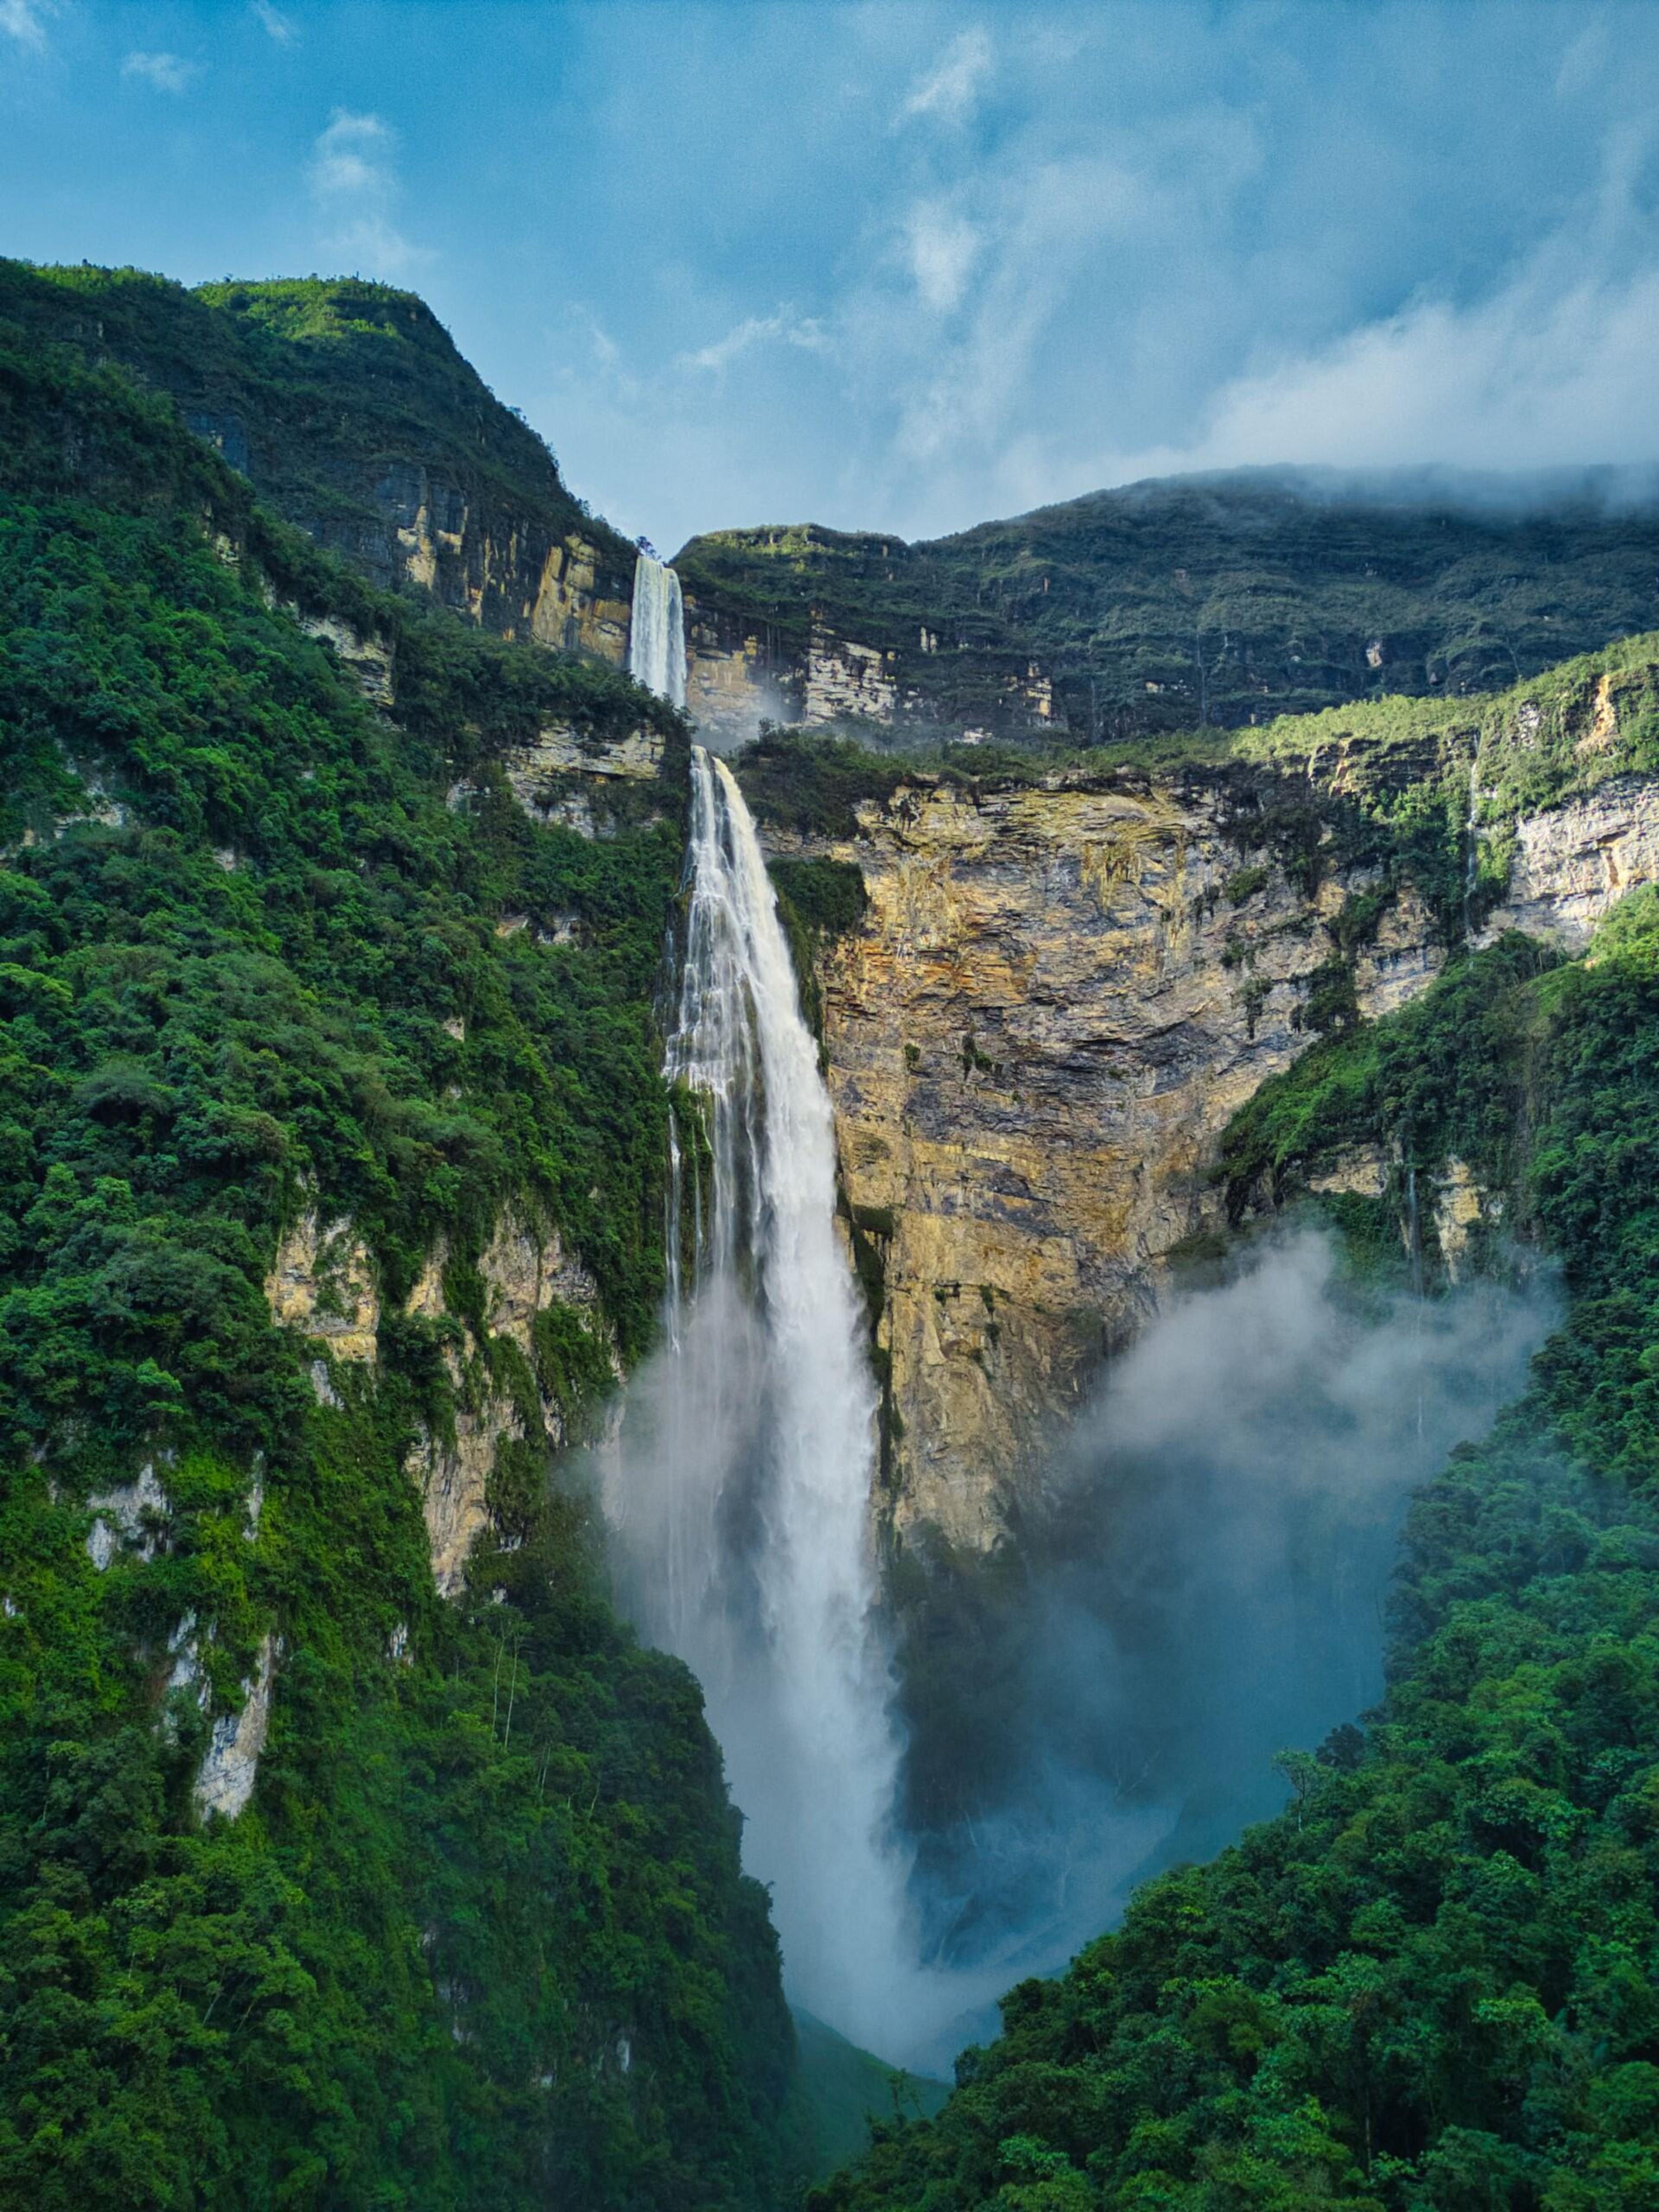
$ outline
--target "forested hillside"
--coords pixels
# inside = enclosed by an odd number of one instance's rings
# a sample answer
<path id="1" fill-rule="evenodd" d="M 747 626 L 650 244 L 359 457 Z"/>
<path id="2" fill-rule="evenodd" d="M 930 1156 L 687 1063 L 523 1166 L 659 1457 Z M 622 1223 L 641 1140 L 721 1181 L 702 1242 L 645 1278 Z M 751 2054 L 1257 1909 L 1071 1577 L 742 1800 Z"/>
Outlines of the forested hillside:
<path id="1" fill-rule="evenodd" d="M 1244 725 L 1389 694 L 1453 695 L 1501 689 L 1625 634 L 1653 628 L 1659 611 L 1659 513 L 1595 472 L 1522 490 L 1500 479 L 1459 484 L 1432 474 L 1351 483 L 1318 471 L 1261 471 L 1139 483 L 927 543 L 803 527 L 716 532 L 694 539 L 677 558 L 689 591 L 791 650 L 805 650 L 812 624 L 890 654 L 892 681 L 927 694 L 941 722 L 994 720 L 1007 669 L 1029 660 L 1054 678 L 1057 702 L 1073 743 L 1115 744 L 1160 732 Z"/>
<path id="2" fill-rule="evenodd" d="M 40 269 L 0 258 L 0 316 L 33 341 L 69 348 L 90 367 L 111 362 L 175 404 L 183 423 L 215 446 L 267 505 L 383 588 L 413 581 L 489 630 L 528 637 L 543 574 L 573 533 L 613 589 L 626 592 L 635 550 L 570 493 L 543 440 L 488 390 L 422 300 L 386 285 L 348 279 L 210 284 L 192 289 L 143 271 L 94 267 Z"/>
<path id="3" fill-rule="evenodd" d="M 1651 1316 L 1659 1291 L 1659 1132 L 1653 1073 L 1659 1050 L 1659 898 L 1644 890 L 1614 911 L 1585 959 L 1564 963 L 1519 937 L 1455 964 L 1430 996 L 1381 1023 L 1346 1026 L 1255 1097 L 1229 1132 L 1225 1171 L 1240 1218 L 1268 1192 L 1290 1205 L 1323 1164 L 1376 1145 L 1395 1162 L 1385 1194 L 1322 1200 L 1362 1266 L 1399 1265 L 1410 1190 L 1455 1157 L 1510 1201 L 1510 1231 L 1560 1264 L 1570 1305 L 1528 1395 L 1484 1444 L 1462 1448 L 1412 1508 L 1395 1597 L 1390 1686 L 1380 1709 L 1283 1763 L 1293 1808 L 1209 1865 L 1173 1871 L 1138 1891 L 1121 1929 L 1087 1948 L 1062 1980 L 1023 1983 L 1004 2001 L 1002 2038 L 958 2061 L 957 2093 L 937 2120 L 890 2133 L 862 2166 L 808 2199 L 817 2212 L 1083 2212 L 1086 2207 L 1351 2207 L 1351 2212 L 1636 2212 L 1659 2201 L 1659 1545 Z"/>
<path id="4" fill-rule="evenodd" d="M 481 640 L 441 612 L 379 597 L 271 517 L 161 398 L 11 321 L 0 329 L 0 2202 L 40 2208 L 714 2206 L 769 2205 L 778 2187 L 777 2120 L 793 2051 L 763 1893 L 738 1873 L 738 1823 L 690 1674 L 640 1647 L 611 1611 L 580 1506 L 546 1486 L 549 1435 L 580 1436 L 615 1369 L 646 1343 L 660 1286 L 665 1107 L 649 1009 L 681 849 L 678 720 L 613 672 Z M 643 731 L 666 748 L 665 773 L 611 799 L 599 841 L 514 803 L 501 757 L 550 725 L 580 749 Z M 514 1411 L 489 1476 L 489 1522 L 455 1602 L 436 1596 L 413 1454 L 501 1401 Z M 377 1328 L 348 1358 L 319 1286 L 316 1334 L 275 1326 L 264 1287 L 283 1236 L 306 1221 L 350 1224 Z M 493 1329 L 480 1255 L 505 1218 L 529 1223 L 591 1290 L 538 1312 L 529 1353 Z"/>

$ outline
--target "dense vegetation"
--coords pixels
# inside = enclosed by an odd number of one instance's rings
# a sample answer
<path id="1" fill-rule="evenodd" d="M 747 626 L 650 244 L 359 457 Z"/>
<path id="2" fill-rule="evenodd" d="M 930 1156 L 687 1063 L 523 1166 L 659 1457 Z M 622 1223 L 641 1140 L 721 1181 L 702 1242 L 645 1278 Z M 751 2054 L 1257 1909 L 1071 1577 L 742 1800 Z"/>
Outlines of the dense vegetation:
<path id="1" fill-rule="evenodd" d="M 1285 1764 L 1296 1806 L 1207 1866 L 1174 1870 L 1138 1892 L 1121 1930 L 1088 1948 L 1061 1981 L 1024 1983 L 1005 2001 L 1002 2039 L 961 2059 L 957 2094 L 934 2123 L 893 2130 L 862 2166 L 810 2200 L 824 2212 L 1032 2212 L 1094 2206 L 1350 2208 L 1350 2212 L 1634 2212 L 1659 2200 L 1659 1468 L 1651 1323 L 1659 1287 L 1659 898 L 1642 891 L 1611 916 L 1586 960 L 1560 964 L 1520 939 L 1455 965 L 1431 995 L 1389 1020 L 1333 1036 L 1256 1097 L 1231 1131 L 1226 1163 L 1239 1209 L 1270 1180 L 1284 1199 L 1322 1158 L 1357 1143 L 1393 1147 L 1397 1163 L 1385 1198 L 1327 1200 L 1363 1251 L 1399 1246 L 1409 1191 L 1424 1193 L 1425 1267 L 1436 1265 L 1429 1194 L 1455 1158 L 1509 1197 L 1511 1231 L 1559 1259 L 1570 1304 L 1527 1398 L 1418 1498 L 1407 1528 L 1389 1692 L 1379 1711 Z"/>
<path id="2" fill-rule="evenodd" d="M 384 587 L 401 580 L 406 550 L 397 534 L 423 520 L 428 533 L 468 534 L 459 550 L 440 550 L 432 588 L 501 634 L 523 633 L 525 578 L 532 590 L 550 550 L 576 530 L 626 589 L 635 551 L 569 493 L 541 438 L 490 393 L 416 295 L 355 279 L 209 284 L 192 290 L 143 272 L 91 267 L 43 269 L 0 259 L 0 316 L 40 342 L 71 348 L 94 365 L 112 362 L 175 402 L 182 417 L 252 482 L 264 502 Z M 480 557 L 486 539 L 516 554 L 486 568 Z"/>
<path id="3" fill-rule="evenodd" d="M 1073 743 L 1110 743 L 1210 724 L 1237 726 L 1387 694 L 1462 695 L 1499 689 L 1655 623 L 1659 515 L 1615 501 L 1616 486 L 1592 477 L 1566 481 L 1531 512 L 1503 504 L 1504 486 L 1404 477 L 1352 484 L 1319 472 L 1260 471 L 1151 483 L 1101 494 L 927 544 L 799 527 L 720 532 L 694 539 L 676 562 L 697 600 L 766 628 L 783 650 L 800 653 L 814 617 L 832 632 L 891 653 L 895 678 L 927 694 L 939 722 L 978 722 L 1042 737 L 1008 690 L 1034 660 L 1052 676 Z"/>
<path id="4" fill-rule="evenodd" d="M 254 506 L 247 485 L 118 368 L 0 326 L 0 2202 L 50 2209 L 661 2207 L 769 2205 L 779 2186 L 778 2123 L 793 2048 L 763 1892 L 739 1875 L 737 1818 L 686 1670 L 638 1647 L 609 1609 L 579 1504 L 549 1489 L 543 1404 L 578 1431 L 596 1387 L 647 1341 L 660 1288 L 665 1110 L 650 1006 L 679 864 L 681 774 L 670 773 L 596 842 L 522 812 L 502 780 L 501 750 L 553 720 L 600 738 L 653 722 L 683 766 L 678 722 L 617 675 L 480 640 L 441 613 L 378 597 Z M 262 1286 L 283 1229 L 306 1211 L 349 1218 L 369 1252 L 381 1308 L 377 1359 L 350 1364 L 271 1322 Z M 435 1597 L 410 1445 L 447 1434 L 485 1388 L 512 1395 L 523 1432 L 496 1456 L 491 1530 L 459 1601 Z M 531 1374 L 485 1327 L 475 1261 L 504 1209 L 558 1237 L 598 1284 L 599 1306 L 550 1308 Z M 214 1723 L 242 1705 L 264 1648 L 275 1654 L 274 1711 L 252 1802 L 235 1820 L 199 1815 L 192 1787 Z M 301 619 L 374 644 L 391 688 L 383 713 Z M 404 1310 L 419 1266 L 438 1252 L 444 1273 L 451 1319 Z"/>

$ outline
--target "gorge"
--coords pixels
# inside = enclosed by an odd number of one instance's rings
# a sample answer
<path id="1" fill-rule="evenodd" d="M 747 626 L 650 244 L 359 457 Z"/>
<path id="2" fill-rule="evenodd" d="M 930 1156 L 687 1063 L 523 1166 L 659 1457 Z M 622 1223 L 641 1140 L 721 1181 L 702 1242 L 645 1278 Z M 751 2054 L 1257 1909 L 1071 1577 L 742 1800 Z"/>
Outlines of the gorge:
<path id="1" fill-rule="evenodd" d="M 1642 2204 L 1653 2088 L 1653 1155 L 1659 659 L 1637 583 L 1656 525 L 1594 503 L 1468 530 L 1413 591 L 1455 595 L 1480 541 L 1535 612 L 1502 685 L 1428 636 L 1373 665 L 1337 639 L 1317 679 L 1266 675 L 1263 643 L 1150 678 L 1103 617 L 1043 663 L 1018 592 L 980 637 L 940 550 L 792 533 L 667 567 L 586 515 L 410 295 L 361 284 L 207 287 L 8 264 L 0 276 L 4 1376 L 2 2185 L 18 2202 L 744 2208 L 1182 2204 L 1336 2202 L 1394 2211 Z M 839 2179 L 784 1994 L 887 2061 L 957 2068 L 951 2100 L 926 2119 L 872 2061 L 857 2094 L 892 2112 Z M 1273 487 L 1269 504 L 1304 626 L 1355 611 L 1320 564 L 1336 544 L 1419 563 L 1428 526 Z M 1261 488 L 1171 487 L 1109 508 L 1113 562 L 1144 555 L 1158 605 Z M 1041 516 L 989 533 L 1041 557 L 1072 623 L 1085 598 Z"/>

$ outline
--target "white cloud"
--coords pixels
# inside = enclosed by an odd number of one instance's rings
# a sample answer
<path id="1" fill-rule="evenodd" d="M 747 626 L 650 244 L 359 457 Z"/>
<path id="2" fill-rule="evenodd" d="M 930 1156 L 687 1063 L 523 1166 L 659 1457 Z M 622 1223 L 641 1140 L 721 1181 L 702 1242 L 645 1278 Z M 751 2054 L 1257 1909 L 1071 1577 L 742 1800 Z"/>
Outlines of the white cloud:
<path id="1" fill-rule="evenodd" d="M 57 0 L 0 0 L 0 33 L 20 44 L 40 51 L 46 44 L 46 18 L 57 11 Z"/>
<path id="2" fill-rule="evenodd" d="M 322 241 L 326 252 L 343 257 L 356 270 L 383 277 L 401 274 L 430 258 L 426 250 L 412 243 L 398 228 L 392 216 L 399 189 L 395 163 L 396 134 L 382 118 L 374 113 L 337 109 L 315 142 L 308 177 L 313 194 L 329 226 Z"/>
<path id="3" fill-rule="evenodd" d="M 758 343 L 776 343 L 809 351 L 822 350 L 828 340 L 822 325 L 816 319 L 799 317 L 792 306 L 784 304 L 769 316 L 746 318 L 720 339 L 702 349 L 678 356 L 679 366 L 722 374 L 733 361 Z"/>
<path id="4" fill-rule="evenodd" d="M 297 27 L 292 20 L 283 13 L 269 0 L 252 0 L 251 12 L 272 40 L 281 45 L 293 44 L 299 36 Z"/>
<path id="5" fill-rule="evenodd" d="M 1525 471 L 1597 461 L 1641 463 L 1659 458 L 1659 426 L 1653 411 L 1653 362 L 1659 351 L 1659 258 L 1640 192 L 1642 143 L 1615 133 L 1606 146 L 1600 191 L 1471 301 L 1429 291 L 1320 345 L 1260 365 L 1218 386 L 1190 437 L 1139 453 L 1103 456 L 1095 466 L 1100 482 L 1176 470 L 1291 461 L 1358 467 L 1446 463 L 1466 468 Z"/>
<path id="6" fill-rule="evenodd" d="M 121 65 L 122 77 L 143 81 L 155 90 L 176 94 L 183 94 L 201 70 L 201 64 L 167 52 L 131 52 L 125 56 Z"/>
<path id="7" fill-rule="evenodd" d="M 972 112 L 979 90 L 992 68 L 993 52 L 990 39 L 982 28 L 974 27 L 959 33 L 937 64 L 917 78 L 902 105 L 901 118 L 932 115 L 951 123 L 963 123 Z"/>
<path id="8" fill-rule="evenodd" d="M 902 228 L 904 260 L 922 306 L 936 313 L 949 313 L 959 304 L 981 245 L 981 234 L 975 226 L 941 202 L 922 202 L 910 210 Z"/>

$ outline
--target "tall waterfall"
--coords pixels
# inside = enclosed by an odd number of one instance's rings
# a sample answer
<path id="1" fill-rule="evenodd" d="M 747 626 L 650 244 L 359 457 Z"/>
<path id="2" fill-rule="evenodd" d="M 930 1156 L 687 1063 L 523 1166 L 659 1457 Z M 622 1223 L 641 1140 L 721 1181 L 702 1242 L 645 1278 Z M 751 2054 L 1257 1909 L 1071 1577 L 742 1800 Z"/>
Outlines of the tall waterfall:
<path id="1" fill-rule="evenodd" d="M 796 1999 L 866 2045 L 890 2050 L 900 1988 L 914 1997 L 917 1944 L 904 1907 L 905 1860 L 889 1835 L 901 1749 L 890 1714 L 891 1665 L 874 1623 L 875 1572 L 869 1522 L 876 1409 L 859 1293 L 835 1220 L 836 1170 L 831 1109 L 755 829 L 735 779 L 700 748 L 694 752 L 686 955 L 665 1073 L 697 1102 L 678 1110 L 672 1139 L 667 1348 L 634 1384 L 606 1493 L 635 1613 L 652 1638 L 686 1658 L 701 1679 L 745 1826 L 745 1866 L 772 1887 L 788 1986 Z"/>
<path id="2" fill-rule="evenodd" d="M 641 550 L 637 557 L 630 618 L 628 668 L 638 682 L 678 708 L 684 707 L 686 668 L 684 607 L 680 581 L 675 570 Z"/>

